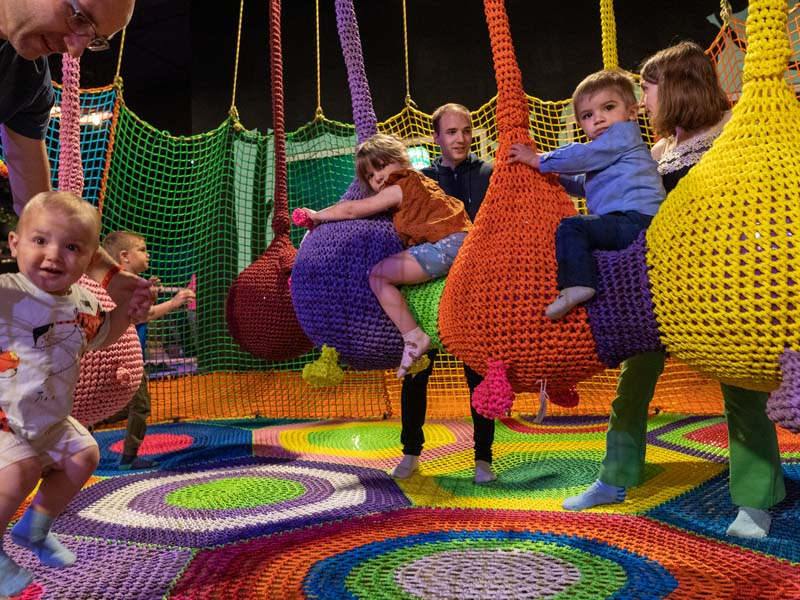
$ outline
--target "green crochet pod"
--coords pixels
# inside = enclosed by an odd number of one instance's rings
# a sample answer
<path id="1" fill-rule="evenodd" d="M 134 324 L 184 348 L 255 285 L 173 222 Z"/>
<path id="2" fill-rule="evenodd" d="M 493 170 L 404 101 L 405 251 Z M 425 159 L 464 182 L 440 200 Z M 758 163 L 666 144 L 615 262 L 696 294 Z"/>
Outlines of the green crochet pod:
<path id="1" fill-rule="evenodd" d="M 403 286 L 401 290 L 415 319 L 420 326 L 431 338 L 431 348 L 442 349 L 438 328 L 438 317 L 439 305 L 447 278 L 442 277 L 432 281 L 411 286 Z"/>

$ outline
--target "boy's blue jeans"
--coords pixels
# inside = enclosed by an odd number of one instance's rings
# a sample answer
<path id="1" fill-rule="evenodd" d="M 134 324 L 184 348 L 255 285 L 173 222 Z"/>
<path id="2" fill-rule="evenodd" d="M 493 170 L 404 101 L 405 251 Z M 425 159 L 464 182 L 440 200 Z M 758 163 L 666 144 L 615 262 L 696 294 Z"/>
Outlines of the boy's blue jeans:
<path id="1" fill-rule="evenodd" d="M 599 215 L 580 215 L 563 219 L 559 224 L 556 233 L 556 257 L 558 264 L 557 282 L 559 289 L 576 286 L 597 287 L 596 262 L 592 254 L 592 250 L 622 250 L 631 244 L 638 236 L 640 232 L 648 227 L 653 217 L 634 211 L 625 211 Z"/>

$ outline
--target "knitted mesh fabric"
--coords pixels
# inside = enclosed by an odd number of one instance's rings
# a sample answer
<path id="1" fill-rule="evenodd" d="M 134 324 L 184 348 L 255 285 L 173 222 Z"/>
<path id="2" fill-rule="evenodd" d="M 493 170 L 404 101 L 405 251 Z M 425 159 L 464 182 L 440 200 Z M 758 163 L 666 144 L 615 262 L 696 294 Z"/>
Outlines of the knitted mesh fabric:
<path id="1" fill-rule="evenodd" d="M 320 347 L 324 344 L 336 348 L 343 362 L 358 370 L 387 369 L 398 365 L 402 356 L 403 341 L 399 331 L 386 315 L 369 287 L 368 277 L 371 269 L 380 260 L 404 249 L 389 218 L 332 222 L 320 225 L 309 232 L 300 247 L 292 276 L 292 296 L 298 319 L 309 338 Z"/>
<path id="2" fill-rule="evenodd" d="M 116 413 L 129 403 L 140 383 L 143 375 L 143 359 L 141 346 L 135 329 L 132 325 L 114 344 L 102 350 L 87 352 L 81 357 L 79 378 L 73 396 L 73 406 L 71 414 L 84 425 L 92 425 Z M 58 167 L 59 189 L 72 191 L 79 196 L 83 194 L 84 181 L 80 150 L 80 111 L 79 92 L 80 60 L 65 54 L 62 58 L 63 84 L 62 95 L 62 110 L 59 133 L 59 162 Z M 96 296 L 105 311 L 113 310 L 115 304 L 102 286 L 84 274 L 78 283 Z"/>
<path id="3" fill-rule="evenodd" d="M 370 219 L 348 220 L 323 224 L 310 231 L 299 248 L 292 276 L 292 295 L 295 311 L 304 331 L 317 346 L 328 345 L 338 350 L 342 361 L 359 370 L 394 368 L 401 362 L 403 341 L 398 330 L 383 311 L 369 286 L 368 277 L 371 268 L 381 260 L 404 249 L 389 218 L 382 216 Z M 377 124 L 365 72 L 359 32 L 352 0 L 337 0 L 336 8 L 339 36 L 347 68 L 358 140 L 363 141 L 377 132 Z M 343 201 L 366 197 L 366 193 L 355 180 L 344 196 Z M 421 323 L 431 337 L 435 338 L 435 331 Z M 435 287 L 430 293 L 438 296 Z"/>
<path id="4" fill-rule="evenodd" d="M 83 424 L 89 426 L 115 414 L 129 404 L 141 382 L 144 373 L 142 349 L 135 327 L 131 325 L 115 343 L 102 350 L 86 352 L 81 358 L 79 379 L 75 389 L 72 415 Z M 114 308 L 115 304 L 102 286 L 85 275 L 77 282 L 98 298 L 104 310 L 108 311 Z"/>
<path id="5" fill-rule="evenodd" d="M 79 84 L 80 78 L 80 59 L 65 53 L 62 57 L 62 80 L 61 117 L 59 123 L 59 159 L 56 166 L 58 174 L 59 189 L 72 191 L 78 196 L 82 196 L 84 185 L 84 176 L 81 158 L 80 139 L 80 117 L 81 113 Z"/>
<path id="6" fill-rule="evenodd" d="M 441 296 L 446 283 L 446 278 L 439 278 L 427 283 L 410 286 L 404 286 L 401 290 L 417 323 L 431 337 L 431 348 L 440 348 L 441 344 L 438 332 L 438 315 Z"/>
<path id="7" fill-rule="evenodd" d="M 729 121 L 712 147 L 678 184 L 659 210 L 647 234 L 648 259 L 656 315 L 667 350 L 704 374 L 730 384 L 757 390 L 774 390 L 782 379 L 778 359 L 785 349 L 800 350 L 800 274 L 800 254 L 795 246 L 800 220 L 800 105 L 783 77 L 791 51 L 787 35 L 787 3 L 783 0 L 755 0 L 750 3 L 747 25 L 748 47 L 744 63 L 742 94 Z"/>
<path id="8" fill-rule="evenodd" d="M 766 411 L 768 417 L 777 424 L 794 433 L 800 433 L 800 403 L 798 399 L 800 395 L 800 353 L 787 349 L 779 358 L 779 362 L 783 376 L 783 380 L 780 386 L 770 394 L 767 402 Z"/>
<path id="9" fill-rule="evenodd" d="M 511 143 L 530 143 L 528 107 L 513 49 L 507 16 L 502 0 L 486 0 L 485 5 L 498 86 L 497 115 L 499 142 L 491 183 L 474 224 L 451 269 L 441 300 L 439 319 L 440 335 L 447 349 L 479 373 L 487 374 L 487 360 L 503 360 L 509 381 L 516 392 L 538 390 L 538 382 L 545 380 L 551 395 L 566 391 L 574 384 L 603 369 L 596 354 L 594 341 L 583 308 L 573 311 L 558 322 L 550 322 L 544 315 L 544 308 L 557 294 L 554 243 L 555 229 L 560 219 L 576 214 L 573 205 L 554 176 L 545 176 L 527 166 L 507 163 Z"/>
<path id="10" fill-rule="evenodd" d="M 280 0 L 270 0 L 270 59 L 272 83 L 271 90 L 274 137 L 275 168 L 274 205 L 272 224 L 275 235 L 269 247 L 256 261 L 239 274 L 230 288 L 226 300 L 226 319 L 229 331 L 236 342 L 254 356 L 275 361 L 288 360 L 310 351 L 313 345 L 301 328 L 293 307 L 289 282 L 296 255 L 296 251 L 289 238 L 290 227 L 287 178 L 286 141 L 285 133 L 280 15 Z"/>
<path id="11" fill-rule="evenodd" d="M 597 344 L 597 352 L 601 362 L 614 369 L 623 360 L 647 351 L 663 350 L 655 317 L 647 273 L 645 236 L 644 231 L 633 244 L 621 251 L 595 251 L 594 256 L 597 262 L 598 283 L 596 297 L 586 306 L 590 325 Z"/>
<path id="12" fill-rule="evenodd" d="M 296 252 L 288 236 L 276 236 L 270 245 L 260 257 L 238 275 L 228 291 L 226 302 L 226 319 L 229 332 L 235 341 L 244 349 L 253 355 L 268 360 L 279 361 L 294 358 L 310 351 L 314 347 L 301 327 L 293 308 L 289 284 Z"/>

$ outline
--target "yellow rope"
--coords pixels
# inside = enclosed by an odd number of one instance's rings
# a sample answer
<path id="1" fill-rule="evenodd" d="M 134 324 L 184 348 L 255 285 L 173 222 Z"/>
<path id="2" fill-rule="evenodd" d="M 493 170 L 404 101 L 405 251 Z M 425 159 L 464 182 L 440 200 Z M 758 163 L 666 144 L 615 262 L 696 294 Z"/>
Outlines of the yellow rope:
<path id="1" fill-rule="evenodd" d="M 239 61 L 242 26 L 242 20 L 244 4 L 244 0 L 240 0 L 240 9 L 237 34 L 234 71 L 234 72 L 231 107 L 229 113 L 234 122 L 235 127 L 238 123 L 239 125 L 238 112 L 235 105 Z"/>
<path id="2" fill-rule="evenodd" d="M 116 71 L 114 78 L 115 84 L 119 79 L 121 83 L 120 71 L 121 69 L 121 64 L 124 46 L 125 42 L 126 28 L 123 28 L 122 33 L 121 31 L 120 45 L 117 62 Z"/>
<path id="3" fill-rule="evenodd" d="M 405 102 L 406 106 L 416 106 L 411 97 L 410 90 L 409 63 L 408 55 L 409 55 L 407 28 L 407 23 L 406 0 L 403 0 L 402 4 L 403 14 L 404 55 L 405 61 L 405 73 L 406 93 Z"/>
<path id="4" fill-rule="evenodd" d="M 602 36 L 602 52 L 604 68 L 618 68 L 618 60 L 616 26 L 613 5 L 613 0 L 601 0 L 600 5 Z"/>
<path id="5" fill-rule="evenodd" d="M 720 15 L 722 19 L 723 27 L 729 27 L 731 19 L 733 14 L 732 9 L 728 0 L 720 0 Z"/>
<path id="6" fill-rule="evenodd" d="M 316 0 L 315 5 L 316 14 L 315 15 L 316 20 L 315 24 L 316 30 L 316 64 L 317 86 L 317 105 L 315 113 L 315 120 L 321 119 L 324 117 L 323 110 L 321 106 L 321 70 L 320 47 L 320 36 L 319 13 L 319 0 Z"/>

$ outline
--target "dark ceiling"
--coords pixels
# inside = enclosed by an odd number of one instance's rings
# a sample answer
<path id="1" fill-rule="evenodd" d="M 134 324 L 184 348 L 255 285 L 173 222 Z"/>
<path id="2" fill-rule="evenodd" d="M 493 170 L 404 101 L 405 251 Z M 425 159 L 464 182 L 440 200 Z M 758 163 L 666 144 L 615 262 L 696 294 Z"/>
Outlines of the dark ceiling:
<path id="1" fill-rule="evenodd" d="M 176 136 L 207 132 L 226 118 L 230 105 L 240 2 L 193 2 L 189 0 L 139 0 L 127 30 L 121 69 L 126 103 L 141 119 Z M 454 100 L 474 108 L 489 100 L 496 92 L 487 29 L 481 0 L 407 0 L 408 37 L 411 96 L 421 110 L 429 112 L 441 103 Z M 602 66 L 598 0 L 569 0 L 557 4 L 517 0 L 505 1 L 526 91 L 544 99 L 567 98 L 578 79 Z M 615 8 L 620 66 L 634 71 L 645 56 L 680 39 L 692 39 L 707 47 L 719 29 L 706 18 L 719 12 L 719 0 L 673 0 L 666 2 L 617 1 Z M 368 78 L 378 119 L 383 120 L 403 109 L 405 96 L 402 0 L 355 0 Z M 313 119 L 317 101 L 315 30 L 315 0 L 283 0 L 282 13 L 286 128 L 290 132 Z M 264 130 L 271 125 L 269 86 L 267 0 L 245 2 L 236 102 L 244 126 Z M 334 0 L 320 0 L 321 104 L 326 117 L 352 123 L 347 79 L 336 30 Z M 119 48 L 119 34 L 109 53 L 86 53 L 82 61 L 82 86 L 104 86 L 113 80 Z M 59 58 L 53 58 L 54 77 L 60 81 Z M 732 2 L 735 11 L 743 8 L 747 1 Z"/>

